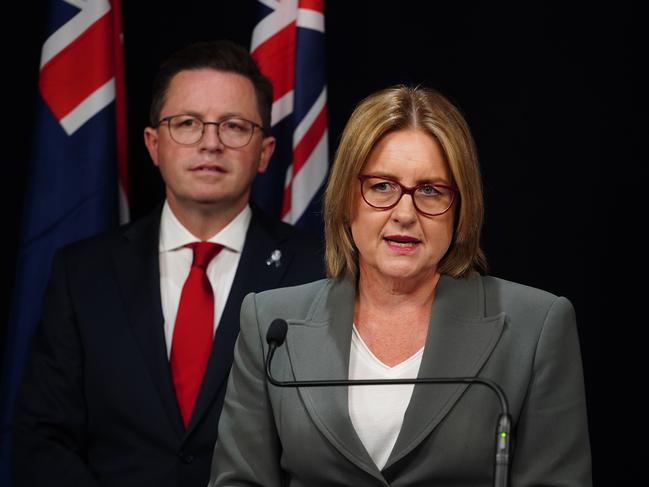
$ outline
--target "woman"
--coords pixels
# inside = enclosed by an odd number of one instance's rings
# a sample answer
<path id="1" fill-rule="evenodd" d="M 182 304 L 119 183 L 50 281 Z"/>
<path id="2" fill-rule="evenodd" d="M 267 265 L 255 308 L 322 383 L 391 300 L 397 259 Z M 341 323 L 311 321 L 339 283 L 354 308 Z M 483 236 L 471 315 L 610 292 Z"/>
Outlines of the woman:
<path id="1" fill-rule="evenodd" d="M 304 388 L 278 388 L 267 382 L 264 371 L 267 327 L 277 317 L 289 322 L 286 343 L 276 352 L 271 369 L 278 380 L 359 379 L 478 376 L 499 383 L 509 400 L 515 437 L 511 470 L 511 486 L 591 486 L 590 457 L 581 362 L 573 310 L 568 300 L 542 291 L 479 274 L 487 266 L 479 244 L 483 205 L 477 157 L 470 131 L 459 111 L 440 94 L 427 89 L 398 86 L 371 95 L 356 108 L 344 131 L 326 191 L 325 227 L 328 280 L 248 296 L 242 305 L 241 330 L 221 420 L 210 485 L 373 486 L 488 486 L 493 475 L 494 425 L 500 408 L 491 391 L 478 385 L 405 385 Z"/>

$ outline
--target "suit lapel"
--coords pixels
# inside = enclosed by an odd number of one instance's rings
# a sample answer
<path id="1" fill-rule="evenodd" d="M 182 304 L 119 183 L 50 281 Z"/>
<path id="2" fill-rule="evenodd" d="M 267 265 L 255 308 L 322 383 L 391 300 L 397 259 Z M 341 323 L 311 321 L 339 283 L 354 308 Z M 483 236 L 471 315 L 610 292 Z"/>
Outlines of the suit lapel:
<path id="1" fill-rule="evenodd" d="M 287 336 L 287 350 L 295 380 L 340 379 L 348 379 L 350 349 L 355 293 L 355 283 L 351 280 L 329 281 L 330 287 L 314 305 L 312 316 L 304 321 L 289 321 L 290 326 Z M 355 464 L 381 481 L 384 479 L 362 444 L 350 420 L 348 410 L 348 387 L 312 387 L 299 389 L 299 393 L 310 417 L 319 430 L 337 450 Z"/>
<path id="2" fill-rule="evenodd" d="M 125 243 L 113 250 L 113 259 L 120 288 L 123 292 L 123 299 L 126 304 L 130 326 L 147 365 L 152 381 L 159 393 L 163 407 L 174 429 L 180 436 L 184 430 L 178 408 L 171 377 L 164 335 L 164 321 L 160 293 L 159 262 L 159 231 L 160 211 L 156 211 L 142 220 L 125 229 L 124 233 Z"/>
<path id="3" fill-rule="evenodd" d="M 222 391 L 226 384 L 233 358 L 234 346 L 240 330 L 240 310 L 243 299 L 248 293 L 271 289 L 279 286 L 293 255 L 281 246 L 284 236 L 274 234 L 257 210 L 253 208 L 253 214 L 237 270 L 220 323 L 215 334 L 213 345 L 207 368 L 190 422 L 187 429 L 187 434 L 191 433 L 215 399 Z M 280 249 L 282 254 L 278 266 L 273 262 L 268 266 L 267 261 L 274 250 Z"/>
<path id="4" fill-rule="evenodd" d="M 500 338 L 503 329 L 505 316 L 501 314 L 491 317 L 484 317 L 484 291 L 480 276 L 474 275 L 468 278 L 456 280 L 447 276 L 442 276 L 437 289 L 426 344 L 418 377 L 469 377 L 477 375 L 489 357 Z M 405 415 L 401 431 L 385 468 L 387 468 L 405 456 L 430 434 L 455 405 L 468 385 L 429 385 L 416 385 Z"/>
<path id="5" fill-rule="evenodd" d="M 456 280 L 442 275 L 436 294 L 427 340 L 418 377 L 476 376 L 489 357 L 500 337 L 504 324 L 504 315 L 484 317 L 484 293 L 479 276 Z M 344 379 L 348 377 L 351 334 L 356 284 L 351 280 L 331 281 L 330 288 L 321 294 L 314 304 L 313 311 L 305 321 L 290 321 L 286 347 L 295 380 Z M 339 452 L 352 462 L 381 481 L 385 480 L 359 439 L 349 417 L 348 402 L 348 391 L 346 387 L 299 388 L 300 395 L 310 417 L 318 429 Z M 423 385 L 416 386 L 405 416 L 401 431 L 385 469 L 402 458 L 424 440 L 454 406 L 467 386 Z"/>

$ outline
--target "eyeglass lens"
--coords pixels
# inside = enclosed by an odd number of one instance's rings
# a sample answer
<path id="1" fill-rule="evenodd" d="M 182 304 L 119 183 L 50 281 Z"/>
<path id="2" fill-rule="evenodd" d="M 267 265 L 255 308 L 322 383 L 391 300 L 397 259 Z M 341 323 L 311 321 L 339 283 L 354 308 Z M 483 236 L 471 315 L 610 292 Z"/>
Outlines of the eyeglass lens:
<path id="1" fill-rule="evenodd" d="M 238 118 L 230 118 L 217 122 L 204 122 L 196 117 L 188 115 L 179 115 L 170 118 L 168 121 L 171 138 L 180 144 L 187 145 L 192 145 L 199 142 L 202 138 L 206 129 L 205 125 L 216 125 L 218 136 L 223 145 L 232 148 L 240 148 L 248 144 L 252 137 L 255 126 L 252 122 Z"/>
<path id="2" fill-rule="evenodd" d="M 407 190 L 408 189 L 397 182 L 376 177 L 363 179 L 361 188 L 363 197 L 369 205 L 378 208 L 389 208 L 396 205 Z M 451 189 L 435 184 L 422 184 L 410 189 L 415 206 L 420 212 L 433 215 L 444 213 L 452 204 L 454 197 L 454 193 Z"/>

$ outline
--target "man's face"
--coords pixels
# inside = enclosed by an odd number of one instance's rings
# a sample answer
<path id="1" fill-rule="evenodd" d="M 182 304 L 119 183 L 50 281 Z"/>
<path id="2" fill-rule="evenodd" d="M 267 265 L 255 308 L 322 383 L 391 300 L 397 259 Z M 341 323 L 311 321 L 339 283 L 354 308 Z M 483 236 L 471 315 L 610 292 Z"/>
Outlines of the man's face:
<path id="1" fill-rule="evenodd" d="M 172 210 L 215 209 L 236 214 L 244 208 L 249 199 L 250 187 L 257 173 L 265 171 L 275 146 L 274 138 L 265 136 L 257 127 L 254 131 L 251 141 L 244 147 L 236 149 L 225 147 L 218 138 L 216 126 L 206 125 L 202 140 L 191 146 L 180 145 L 171 138 L 168 123 L 155 128 L 147 127 L 144 132 L 146 146 L 153 162 L 159 169 L 166 186 L 166 196 Z M 254 86 L 250 80 L 238 74 L 206 69 L 181 71 L 172 78 L 160 115 L 160 119 L 179 114 L 190 114 L 209 122 L 219 121 L 231 117 L 240 117 L 261 125 Z"/>

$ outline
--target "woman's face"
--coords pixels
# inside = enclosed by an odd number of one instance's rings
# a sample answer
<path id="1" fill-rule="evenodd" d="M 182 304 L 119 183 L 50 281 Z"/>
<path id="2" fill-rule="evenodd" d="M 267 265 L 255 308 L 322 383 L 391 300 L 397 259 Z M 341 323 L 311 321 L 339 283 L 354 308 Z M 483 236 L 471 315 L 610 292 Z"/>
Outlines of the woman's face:
<path id="1" fill-rule="evenodd" d="M 359 268 L 361 277 L 406 282 L 413 285 L 431 278 L 436 274 L 438 264 L 449 248 L 453 233 L 453 207 L 443 214 L 435 216 L 426 216 L 416 210 L 411 196 L 404 194 L 394 208 L 382 210 L 370 206 L 363 200 L 358 183 L 354 200 L 351 227 L 353 238 L 359 253 Z M 424 183 L 433 183 L 452 186 L 451 175 L 441 148 L 436 139 L 422 131 L 410 128 L 388 133 L 376 144 L 360 174 L 382 176 L 398 181 L 407 188 Z"/>

